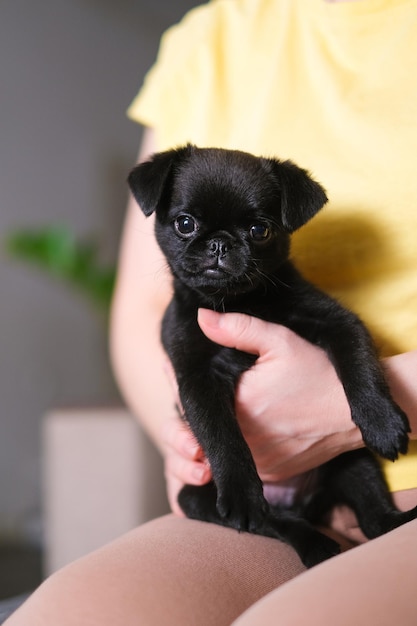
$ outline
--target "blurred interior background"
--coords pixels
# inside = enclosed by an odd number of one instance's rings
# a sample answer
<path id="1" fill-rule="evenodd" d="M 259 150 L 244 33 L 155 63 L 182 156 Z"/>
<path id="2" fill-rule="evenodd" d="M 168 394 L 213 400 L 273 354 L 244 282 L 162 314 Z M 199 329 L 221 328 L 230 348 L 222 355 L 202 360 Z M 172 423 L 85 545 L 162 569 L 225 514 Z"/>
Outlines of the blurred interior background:
<path id="1" fill-rule="evenodd" d="M 0 599 L 31 589 L 41 576 L 45 526 L 42 477 L 44 470 L 42 427 L 46 414 L 65 407 L 122 407 L 108 360 L 105 313 L 91 299 L 56 278 L 11 254 L 4 241 L 17 230 L 42 232 L 46 229 L 68 229 L 78 241 L 94 240 L 99 250 L 98 262 L 107 268 L 115 265 L 127 195 L 126 175 L 135 161 L 142 129 L 126 118 L 125 111 L 155 58 L 161 33 L 198 2 L 187 0 L 4 0 L 0 1 L 0 351 Z"/>

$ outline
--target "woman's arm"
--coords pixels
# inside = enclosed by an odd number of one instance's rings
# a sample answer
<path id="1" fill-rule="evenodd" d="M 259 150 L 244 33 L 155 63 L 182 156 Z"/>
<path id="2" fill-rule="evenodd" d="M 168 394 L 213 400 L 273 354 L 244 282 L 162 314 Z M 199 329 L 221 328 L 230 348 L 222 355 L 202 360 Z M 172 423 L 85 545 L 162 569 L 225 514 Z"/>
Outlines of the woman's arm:
<path id="1" fill-rule="evenodd" d="M 386 376 L 393 396 L 396 401 L 405 412 L 409 418 L 411 429 L 410 437 L 417 440 L 417 350 L 415 350 L 384 359 L 384 364 Z"/>

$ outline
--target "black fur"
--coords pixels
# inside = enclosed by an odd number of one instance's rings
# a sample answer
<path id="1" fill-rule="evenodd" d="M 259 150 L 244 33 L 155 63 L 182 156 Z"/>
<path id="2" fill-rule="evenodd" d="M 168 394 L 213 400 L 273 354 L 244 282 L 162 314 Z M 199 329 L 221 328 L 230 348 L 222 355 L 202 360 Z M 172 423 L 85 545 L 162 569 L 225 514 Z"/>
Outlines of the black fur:
<path id="1" fill-rule="evenodd" d="M 317 494 L 304 503 L 298 511 L 272 508 L 266 501 L 251 453 L 241 433 L 234 412 L 234 393 L 239 376 L 255 362 L 254 356 L 215 344 L 206 338 L 197 324 L 197 309 L 202 306 L 222 311 L 238 311 L 286 326 L 326 351 L 342 382 L 351 408 L 352 419 L 360 429 L 367 448 L 392 461 L 407 450 L 409 426 L 407 417 L 392 399 L 368 332 L 357 316 L 304 280 L 289 260 L 290 234 L 311 219 L 327 201 L 325 192 L 307 173 L 289 161 L 259 158 L 243 152 L 217 149 L 201 149 L 188 145 L 184 148 L 155 154 L 151 160 L 135 167 L 129 177 L 129 186 L 146 216 L 156 212 L 156 237 L 174 276 L 174 296 L 164 316 L 162 331 L 163 343 L 176 372 L 182 406 L 190 426 L 210 462 L 214 482 L 202 487 L 185 486 L 178 500 L 188 516 L 282 539 L 293 545 L 306 565 L 311 566 L 338 552 L 339 546 L 312 527 L 336 502 L 346 503 L 353 508 L 366 535 L 372 538 L 416 517 L 417 509 L 402 514 L 395 509 L 374 456 L 366 449 L 342 455 L 321 467 Z"/>

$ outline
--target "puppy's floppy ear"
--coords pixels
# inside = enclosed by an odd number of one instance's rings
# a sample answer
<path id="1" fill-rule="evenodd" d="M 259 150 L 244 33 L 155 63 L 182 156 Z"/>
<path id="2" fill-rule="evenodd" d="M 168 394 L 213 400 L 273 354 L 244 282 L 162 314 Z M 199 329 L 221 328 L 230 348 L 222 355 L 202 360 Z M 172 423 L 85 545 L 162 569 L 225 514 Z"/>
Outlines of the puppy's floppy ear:
<path id="1" fill-rule="evenodd" d="M 189 144 L 184 147 L 154 154 L 148 161 L 141 163 L 133 168 L 128 177 L 128 184 L 135 199 L 146 216 L 150 216 L 158 207 L 163 199 L 169 199 L 175 167 L 193 150 L 193 146 Z"/>
<path id="2" fill-rule="evenodd" d="M 307 171 L 298 167 L 289 160 L 281 161 L 274 159 L 262 159 L 264 167 L 273 175 L 280 189 L 281 201 L 281 216 L 283 225 L 286 230 L 291 233 L 299 228 L 310 220 L 324 205 L 327 201 L 327 197 L 325 191 L 320 184 L 313 180 Z"/>

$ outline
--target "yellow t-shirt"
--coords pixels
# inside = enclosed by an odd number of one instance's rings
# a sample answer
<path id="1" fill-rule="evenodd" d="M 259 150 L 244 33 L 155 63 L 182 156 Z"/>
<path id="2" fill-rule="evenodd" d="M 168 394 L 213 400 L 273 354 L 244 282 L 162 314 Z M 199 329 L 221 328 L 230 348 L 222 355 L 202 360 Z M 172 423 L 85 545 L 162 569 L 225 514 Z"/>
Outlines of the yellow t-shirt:
<path id="1" fill-rule="evenodd" d="M 312 221 L 293 236 L 292 258 L 304 275 L 360 315 L 372 333 L 383 357 L 417 348 L 417 0 L 368 0 L 334 3 L 323 0 L 214 0 L 191 11 L 180 23 L 165 32 L 157 61 L 128 112 L 131 118 L 155 129 L 158 151 L 190 142 L 198 145 L 240 149 L 264 156 L 288 157 L 307 170 L 326 188 L 330 202 Z M 411 455 L 404 461 L 386 465 L 388 482 L 393 490 L 417 486 L 417 444 L 413 442 Z"/>

